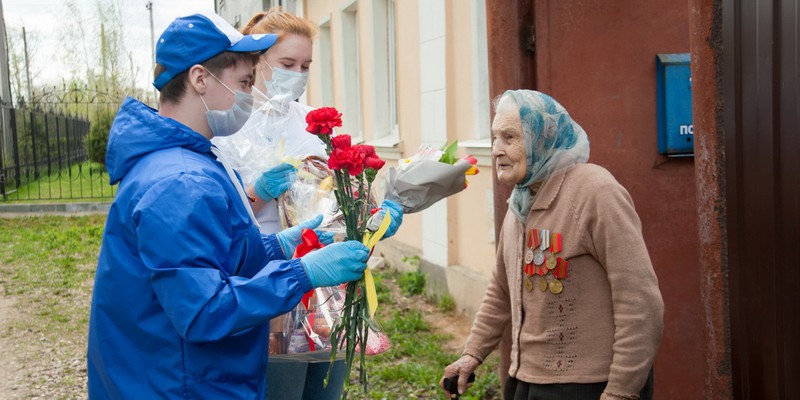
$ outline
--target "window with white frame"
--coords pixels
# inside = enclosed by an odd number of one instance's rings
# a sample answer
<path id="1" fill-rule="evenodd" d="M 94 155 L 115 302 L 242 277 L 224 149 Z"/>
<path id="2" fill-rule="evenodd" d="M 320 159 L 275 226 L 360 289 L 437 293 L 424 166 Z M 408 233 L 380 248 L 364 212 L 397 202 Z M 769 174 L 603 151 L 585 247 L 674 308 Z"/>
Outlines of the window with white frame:
<path id="1" fill-rule="evenodd" d="M 319 66 L 320 90 L 320 106 L 334 106 L 333 79 L 332 50 L 331 33 L 330 18 L 319 25 L 319 43 L 318 47 L 319 51 L 319 60 L 313 62 Z"/>
<path id="2" fill-rule="evenodd" d="M 473 27 L 472 48 L 472 61 L 473 71 L 472 75 L 473 89 L 473 124 L 475 131 L 475 139 L 486 139 L 490 138 L 490 110 L 488 64 L 488 59 L 486 17 L 486 4 L 485 0 L 472 0 L 473 4 L 472 23 Z"/>
<path id="3" fill-rule="evenodd" d="M 342 57 L 344 80 L 344 93 L 343 128 L 352 135 L 354 142 L 363 140 L 361 116 L 359 45 L 358 18 L 357 1 L 353 1 L 350 5 L 342 10 L 341 18 L 342 22 Z"/>
<path id="4" fill-rule="evenodd" d="M 472 28 L 471 47 L 472 60 L 471 65 L 472 105 L 472 125 L 473 133 L 471 139 L 460 141 L 458 146 L 464 148 L 466 153 L 470 154 L 477 158 L 480 165 L 491 165 L 491 143 L 490 106 L 488 78 L 488 57 L 486 19 L 486 9 L 484 0 L 472 0 L 471 24 Z"/>
<path id="5" fill-rule="evenodd" d="M 387 9 L 388 59 L 389 99 L 389 121 L 391 130 L 394 134 L 398 134 L 397 90 L 396 69 L 396 39 L 395 0 L 387 0 L 388 4 Z"/>
<path id="6" fill-rule="evenodd" d="M 373 35 L 374 69 L 373 74 L 375 82 L 373 95 L 375 99 L 375 130 L 373 139 L 380 139 L 387 136 L 398 136 L 397 127 L 398 123 L 397 110 L 396 59 L 395 12 L 395 0 L 378 0 L 373 2 Z"/>

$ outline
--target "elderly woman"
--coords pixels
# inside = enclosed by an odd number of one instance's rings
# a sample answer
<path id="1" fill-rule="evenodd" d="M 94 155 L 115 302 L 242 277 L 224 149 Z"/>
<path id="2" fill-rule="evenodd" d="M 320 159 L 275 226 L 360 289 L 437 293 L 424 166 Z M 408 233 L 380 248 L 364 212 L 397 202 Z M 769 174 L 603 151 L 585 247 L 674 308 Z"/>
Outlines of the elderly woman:
<path id="1" fill-rule="evenodd" d="M 652 397 L 652 367 L 662 332 L 663 304 L 657 281 L 641 232 L 641 224 L 629 194 L 605 168 L 588 163 L 589 143 L 585 132 L 553 98 L 535 91 L 517 90 L 504 93 L 496 103 L 496 115 L 492 125 L 493 149 L 498 181 L 515 185 L 501 232 L 495 270 L 473 325 L 461 358 L 446 368 L 440 385 L 444 388 L 444 379 L 458 377 L 458 392 L 463 393 L 469 385 L 468 377 L 497 345 L 510 322 L 512 345 L 504 399 L 644 399 Z"/>

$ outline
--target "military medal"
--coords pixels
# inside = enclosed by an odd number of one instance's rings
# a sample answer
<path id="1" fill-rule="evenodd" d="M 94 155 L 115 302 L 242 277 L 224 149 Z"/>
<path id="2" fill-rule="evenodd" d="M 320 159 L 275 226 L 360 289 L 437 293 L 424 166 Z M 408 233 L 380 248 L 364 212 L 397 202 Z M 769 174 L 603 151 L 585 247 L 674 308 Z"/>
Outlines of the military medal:
<path id="1" fill-rule="evenodd" d="M 544 254 L 540 251 L 537 251 L 534 255 L 533 259 L 533 263 L 538 266 L 540 266 L 545 262 L 545 258 Z"/>
<path id="2" fill-rule="evenodd" d="M 544 261 L 543 255 L 540 249 L 542 241 L 541 240 L 540 231 L 537 229 L 532 229 L 530 239 L 529 241 L 531 250 L 533 264 L 537 266 L 541 265 Z"/>
<path id="3" fill-rule="evenodd" d="M 524 258 L 526 272 L 527 272 L 528 266 L 532 263 L 534 259 L 533 246 L 533 236 L 534 234 L 532 229 L 529 233 L 527 247 Z"/>
<path id="4" fill-rule="evenodd" d="M 568 263 L 566 259 L 556 256 L 562 249 L 562 234 L 552 232 L 546 229 L 531 229 L 528 233 L 524 258 L 524 271 L 527 276 L 524 278 L 523 285 L 526 291 L 531 292 L 535 286 L 542 292 L 549 291 L 553 294 L 557 295 L 563 292 L 564 286 L 562 280 L 567 277 L 567 269 Z M 553 279 L 548 281 L 546 275 L 552 272 Z"/>
<path id="5" fill-rule="evenodd" d="M 556 268 L 557 264 L 557 262 L 556 257 L 551 255 L 550 257 L 547 257 L 546 262 L 546 266 L 548 270 L 552 270 Z"/>
<path id="6" fill-rule="evenodd" d="M 548 283 L 546 279 L 547 278 L 541 277 L 539 278 L 538 279 L 538 283 L 537 283 L 540 290 L 540 291 L 545 292 L 548 290 Z"/>
<path id="7" fill-rule="evenodd" d="M 554 279 L 549 282 L 549 289 L 551 293 L 556 294 L 560 294 L 563 290 L 563 285 L 561 281 L 557 279 Z"/>

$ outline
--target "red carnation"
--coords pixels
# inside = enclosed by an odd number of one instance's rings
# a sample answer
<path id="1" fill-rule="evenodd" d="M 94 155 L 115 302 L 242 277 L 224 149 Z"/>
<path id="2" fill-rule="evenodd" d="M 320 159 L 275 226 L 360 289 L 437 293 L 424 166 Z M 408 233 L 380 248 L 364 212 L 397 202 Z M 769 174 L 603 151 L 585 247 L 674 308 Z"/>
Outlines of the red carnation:
<path id="1" fill-rule="evenodd" d="M 313 134 L 320 135 L 329 135 L 333 132 L 333 128 L 342 126 L 342 114 L 332 107 L 323 107 L 309 112 L 306 117 L 307 127 L 307 131 Z"/>
<path id="2" fill-rule="evenodd" d="M 373 157 L 367 157 L 365 160 L 365 167 L 368 168 L 372 169 L 376 171 L 380 169 L 385 165 L 385 161 L 380 158 L 376 156 L 371 156 Z"/>
<path id="3" fill-rule="evenodd" d="M 351 147 L 350 148 L 340 149 L 335 149 L 331 152 L 328 163 L 329 167 L 334 170 L 338 170 L 345 169 L 351 176 L 356 176 L 362 173 L 364 169 L 364 158 L 355 148 Z"/>
<path id="4" fill-rule="evenodd" d="M 332 146 L 335 149 L 345 149 L 351 147 L 351 136 L 347 134 L 340 134 L 331 138 Z"/>
<path id="5" fill-rule="evenodd" d="M 359 152 L 365 159 L 369 157 L 377 157 L 376 151 L 375 150 L 373 146 L 360 144 L 362 145 L 357 145 L 352 147 Z"/>

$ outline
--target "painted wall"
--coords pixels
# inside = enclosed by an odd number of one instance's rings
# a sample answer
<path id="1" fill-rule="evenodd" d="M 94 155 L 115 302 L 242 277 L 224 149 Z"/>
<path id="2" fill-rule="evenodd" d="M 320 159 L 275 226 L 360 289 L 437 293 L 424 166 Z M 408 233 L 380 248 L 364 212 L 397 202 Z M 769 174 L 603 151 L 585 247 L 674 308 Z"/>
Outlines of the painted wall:
<path id="1" fill-rule="evenodd" d="M 238 29 L 243 28 L 254 14 L 263 10 L 264 6 L 268 4 L 262 0 L 238 0 L 234 1 L 230 0 L 225 1 L 215 0 L 215 6 L 217 13 Z"/>
<path id="2" fill-rule="evenodd" d="M 693 158 L 675 159 L 657 155 L 655 60 L 658 53 L 689 53 L 689 10 L 685 1 L 639 2 L 593 0 L 580 2 L 541 0 L 535 2 L 537 77 L 537 88 L 559 100 L 588 133 L 591 144 L 590 161 L 608 168 L 631 194 L 643 224 L 643 232 L 659 281 L 666 307 L 664 336 L 655 367 L 656 397 L 662 399 L 680 399 L 703 391 L 704 346 L 700 334 L 703 329 L 697 235 L 694 165 Z"/>
<path id="3" fill-rule="evenodd" d="M 442 279 L 434 278 L 439 289 L 450 292 L 461 309 L 470 314 L 474 313 L 480 300 L 474 293 L 482 293 L 494 266 L 493 208 L 489 132 L 489 112 L 485 28 L 483 0 L 468 0 L 471 7 L 464 7 L 465 0 L 414 0 L 394 1 L 395 50 L 397 122 L 396 135 L 381 136 L 384 126 L 380 120 L 381 89 L 380 66 L 386 59 L 380 36 L 382 27 L 376 20 L 381 13 L 377 2 L 362 0 L 307 0 L 304 4 L 305 16 L 325 29 L 315 43 L 308 93 L 308 103 L 315 106 L 332 105 L 343 111 L 352 104 L 347 101 L 347 63 L 354 61 L 345 59 L 357 55 L 361 130 L 364 142 L 375 145 L 380 155 L 388 160 L 390 165 L 397 159 L 410 156 L 422 144 L 441 144 L 445 141 L 459 140 L 459 154 L 475 154 L 483 173 L 470 177 L 467 190 L 421 213 L 407 215 L 397 236 L 377 249 L 396 267 L 409 268 L 402 261 L 402 255 L 419 255 Z M 344 13 L 355 13 L 357 22 L 357 40 L 346 40 Z M 349 119 L 341 131 L 351 133 L 356 125 Z M 321 43 L 330 39 L 330 57 L 325 54 Z M 333 78 L 330 88 L 324 89 L 325 77 Z M 333 104 L 324 104 L 324 98 L 332 99 Z M 478 44 L 478 40 L 484 41 L 483 50 Z"/>

